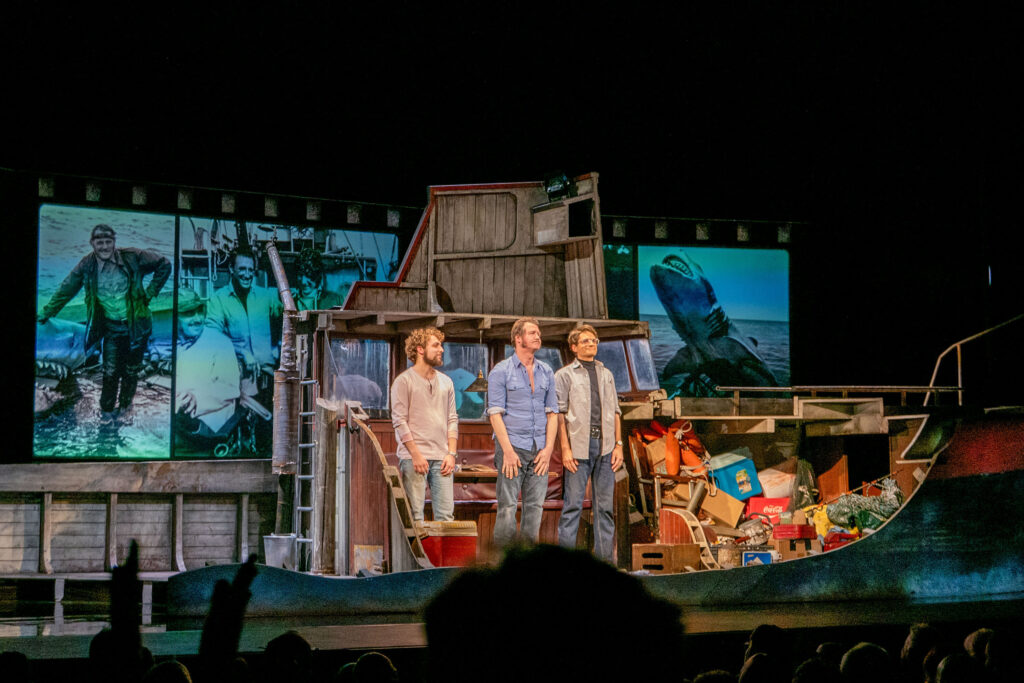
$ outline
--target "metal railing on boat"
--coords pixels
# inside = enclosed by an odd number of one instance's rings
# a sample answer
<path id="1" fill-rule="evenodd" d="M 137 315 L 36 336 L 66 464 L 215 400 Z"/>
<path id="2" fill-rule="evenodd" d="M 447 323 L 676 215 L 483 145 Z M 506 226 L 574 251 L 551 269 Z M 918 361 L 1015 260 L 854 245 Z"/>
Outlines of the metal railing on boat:
<path id="1" fill-rule="evenodd" d="M 1024 312 L 992 327 L 965 338 L 951 345 L 937 357 L 931 380 L 931 384 L 935 382 L 942 362 L 947 355 L 955 350 L 957 361 L 957 382 L 960 386 L 958 394 L 958 405 L 963 405 L 963 393 L 962 389 L 963 381 L 962 373 L 963 369 L 962 346 L 967 343 L 983 337 L 1024 318 Z M 927 393 L 924 399 L 923 405 L 927 405 L 932 393 Z"/>
<path id="2" fill-rule="evenodd" d="M 848 398 L 850 394 L 900 394 L 900 406 L 906 406 L 907 394 L 922 393 L 927 395 L 931 393 L 958 393 L 963 391 L 961 386 L 952 386 L 912 385 L 902 386 L 872 385 L 802 385 L 780 386 L 728 386 L 720 385 L 715 387 L 716 391 L 732 393 L 734 402 L 739 403 L 741 393 L 747 392 L 754 393 L 783 393 L 808 394 L 812 397 L 816 397 L 820 394 L 839 394 L 843 398 Z"/>

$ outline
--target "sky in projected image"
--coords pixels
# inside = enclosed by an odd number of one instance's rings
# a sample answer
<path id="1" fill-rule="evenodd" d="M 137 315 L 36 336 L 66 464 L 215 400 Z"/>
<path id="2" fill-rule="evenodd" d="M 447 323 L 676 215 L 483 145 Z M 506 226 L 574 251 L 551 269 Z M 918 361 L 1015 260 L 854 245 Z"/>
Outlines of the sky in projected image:
<path id="1" fill-rule="evenodd" d="M 662 386 L 671 395 L 693 396 L 714 395 L 714 385 L 749 386 L 781 386 L 790 382 L 789 320 L 789 256 L 785 250 L 690 247 L 640 246 L 637 251 L 638 316 L 650 324 L 652 350 Z"/>
<path id="2" fill-rule="evenodd" d="M 749 320 L 789 321 L 789 254 L 783 250 L 696 247 L 668 247 L 640 246 L 638 250 L 638 278 L 639 310 L 641 314 L 664 315 L 665 311 L 650 277 L 651 267 L 662 262 L 667 255 L 685 253 L 701 267 L 704 276 L 712 286 L 719 301 L 729 316 L 734 319 Z"/>

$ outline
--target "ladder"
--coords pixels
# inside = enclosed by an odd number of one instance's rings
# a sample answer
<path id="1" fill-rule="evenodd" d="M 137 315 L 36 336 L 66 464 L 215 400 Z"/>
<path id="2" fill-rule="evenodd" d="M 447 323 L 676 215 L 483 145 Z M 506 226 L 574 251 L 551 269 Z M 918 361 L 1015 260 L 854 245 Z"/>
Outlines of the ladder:
<path id="1" fill-rule="evenodd" d="M 298 451 L 296 455 L 296 469 L 293 506 L 293 530 L 296 535 L 297 552 L 296 569 L 309 572 L 312 568 L 313 520 L 314 510 L 319 503 L 316 499 L 314 480 L 314 459 L 316 455 L 315 408 L 319 392 L 319 381 L 306 377 L 306 363 L 300 361 L 300 390 L 298 432 Z M 304 347 L 296 350 L 300 358 L 304 357 Z"/>

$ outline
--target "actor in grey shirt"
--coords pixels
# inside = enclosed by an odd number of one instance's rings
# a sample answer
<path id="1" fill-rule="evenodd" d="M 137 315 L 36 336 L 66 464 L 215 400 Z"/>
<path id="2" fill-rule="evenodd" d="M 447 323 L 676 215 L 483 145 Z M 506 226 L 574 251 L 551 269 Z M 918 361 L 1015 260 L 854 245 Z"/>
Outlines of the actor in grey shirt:
<path id="1" fill-rule="evenodd" d="M 435 369 L 443 364 L 443 333 L 434 328 L 422 328 L 413 331 L 406 340 L 406 355 L 414 364 L 398 376 L 391 387 L 391 413 L 398 443 L 397 453 L 404 486 L 409 497 L 414 519 L 423 521 L 426 485 L 430 487 L 434 521 L 452 521 L 454 517 L 453 481 L 458 433 L 458 420 L 453 382 Z"/>
<path id="2" fill-rule="evenodd" d="M 594 554 L 609 562 L 613 560 L 615 527 L 613 513 L 614 473 L 621 468 L 623 461 L 623 448 L 617 396 L 613 375 L 596 357 L 599 341 L 595 328 L 581 323 L 568 335 L 568 343 L 576 359 L 555 373 L 555 387 L 558 404 L 558 429 L 564 471 L 563 506 L 559 522 L 559 545 L 573 549 L 576 545 L 579 521 L 588 480 L 592 480 L 592 507 L 595 545 Z"/>

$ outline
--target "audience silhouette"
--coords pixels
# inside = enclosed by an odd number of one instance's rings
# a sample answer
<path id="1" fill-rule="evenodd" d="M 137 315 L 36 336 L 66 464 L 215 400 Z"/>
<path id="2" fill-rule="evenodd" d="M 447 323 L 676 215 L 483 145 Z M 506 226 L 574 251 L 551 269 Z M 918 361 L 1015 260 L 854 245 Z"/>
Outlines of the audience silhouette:
<path id="1" fill-rule="evenodd" d="M 677 680 L 676 662 L 683 657 L 683 627 L 679 608 L 648 593 L 638 578 L 620 572 L 587 552 L 543 545 L 531 548 L 519 547 L 511 549 L 497 568 L 474 568 L 456 577 L 424 610 L 428 645 L 428 680 L 440 683 L 522 682 L 635 679 L 642 669 L 645 680 Z"/>
<path id="2" fill-rule="evenodd" d="M 702 653 L 686 653 L 680 608 L 650 594 L 638 579 L 598 560 L 587 552 L 546 545 L 512 547 L 498 565 L 465 569 L 423 611 L 428 643 L 424 670 L 401 673 L 385 652 L 367 652 L 339 667 L 320 672 L 312 645 L 296 630 L 279 634 L 248 662 L 238 651 L 251 586 L 257 574 L 255 554 L 240 566 L 232 581 L 220 580 L 214 586 L 197 656 L 188 663 L 171 659 L 155 662 L 152 653 L 142 645 L 139 608 L 138 545 L 132 541 L 125 563 L 113 569 L 110 594 L 110 625 L 91 638 L 87 666 L 80 673 L 85 680 L 119 683 L 303 683 L 322 680 L 334 683 L 480 683 L 542 683 L 546 681 L 645 679 L 686 683 L 818 683 L 835 681 L 879 683 L 951 683 L 1018 680 L 1011 652 L 1019 632 L 977 627 L 959 642 L 945 628 L 926 623 L 910 624 L 897 662 L 879 643 L 861 642 L 853 646 L 834 641 L 821 642 L 811 656 L 786 630 L 766 622 L 749 633 L 739 670 L 707 669 L 688 682 L 678 671 L 694 669 Z M 50 679 L 38 677 L 25 654 L 0 651 L 0 679 L 14 683 L 47 683 Z"/>

